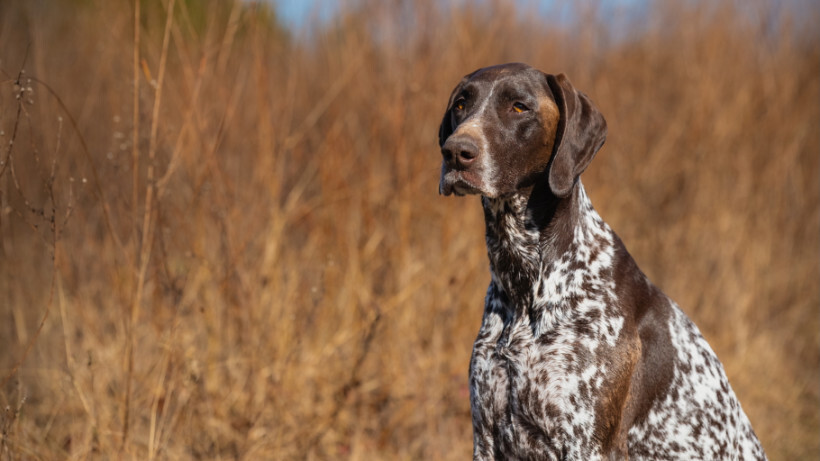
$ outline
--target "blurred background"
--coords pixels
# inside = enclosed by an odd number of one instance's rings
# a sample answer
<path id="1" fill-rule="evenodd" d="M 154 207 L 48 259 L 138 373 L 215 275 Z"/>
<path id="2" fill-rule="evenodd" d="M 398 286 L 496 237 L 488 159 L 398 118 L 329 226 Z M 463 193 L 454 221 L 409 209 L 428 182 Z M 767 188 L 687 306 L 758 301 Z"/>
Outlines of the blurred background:
<path id="1" fill-rule="evenodd" d="M 464 74 L 487 65 L 519 60 L 551 73 L 563 72 L 597 103 L 609 123 L 609 140 L 582 178 L 594 205 L 623 240 L 643 270 L 694 319 L 725 365 L 728 376 L 772 460 L 819 459 L 820 441 L 820 9 L 814 1 L 432 1 L 281 2 L 166 0 L 115 2 L 92 0 L 3 0 L 0 11 L 0 459 L 441 459 L 469 459 L 472 447 L 466 371 L 489 277 L 479 199 L 437 196 L 440 161 L 437 131 L 450 91 Z"/>

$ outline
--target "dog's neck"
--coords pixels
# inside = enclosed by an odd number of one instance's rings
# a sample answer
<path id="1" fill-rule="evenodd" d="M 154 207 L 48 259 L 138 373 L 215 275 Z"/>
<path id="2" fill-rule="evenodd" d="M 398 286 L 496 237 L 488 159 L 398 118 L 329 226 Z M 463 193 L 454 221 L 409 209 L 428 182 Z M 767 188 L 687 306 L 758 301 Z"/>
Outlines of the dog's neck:
<path id="1" fill-rule="evenodd" d="M 507 197 L 495 199 L 483 197 L 486 229 L 486 239 L 493 281 L 490 290 L 497 290 L 496 297 L 503 315 L 510 320 L 527 315 L 532 319 L 546 308 L 561 308 L 584 281 L 578 277 L 579 270 L 593 277 L 611 265 L 613 237 L 610 230 L 593 209 L 580 180 L 567 197 L 559 198 L 552 194 L 547 185 L 537 185 L 526 191 Z"/>

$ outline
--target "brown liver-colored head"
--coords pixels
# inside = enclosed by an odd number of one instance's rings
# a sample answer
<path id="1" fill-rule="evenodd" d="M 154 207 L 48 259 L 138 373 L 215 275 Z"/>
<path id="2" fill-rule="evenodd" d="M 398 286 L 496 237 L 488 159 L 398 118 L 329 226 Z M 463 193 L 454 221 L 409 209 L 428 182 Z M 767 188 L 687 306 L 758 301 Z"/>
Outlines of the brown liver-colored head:
<path id="1" fill-rule="evenodd" d="M 492 198 L 510 195 L 539 181 L 547 180 L 553 193 L 560 197 L 568 195 L 577 179 L 603 144 L 606 134 L 606 124 L 602 116 L 587 97 L 574 89 L 566 76 L 546 74 L 525 64 L 513 63 L 479 69 L 465 77 L 452 93 L 439 130 L 439 143 L 442 150 L 443 160 L 439 189 L 442 194 L 481 194 Z"/>

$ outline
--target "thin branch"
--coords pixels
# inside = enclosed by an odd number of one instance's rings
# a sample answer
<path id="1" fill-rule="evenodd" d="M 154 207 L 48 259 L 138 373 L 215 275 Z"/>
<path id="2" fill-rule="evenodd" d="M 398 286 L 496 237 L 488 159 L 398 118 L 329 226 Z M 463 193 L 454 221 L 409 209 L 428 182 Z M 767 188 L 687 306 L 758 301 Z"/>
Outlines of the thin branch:
<path id="1" fill-rule="evenodd" d="M 95 164 L 88 148 L 87 144 L 75 119 L 59 95 L 45 82 L 34 77 L 28 77 L 33 81 L 45 88 L 55 99 L 70 123 L 80 142 L 83 153 L 91 168 L 93 182 L 95 195 L 102 205 L 104 221 L 109 232 L 117 246 L 121 251 L 126 259 L 129 260 L 128 255 L 125 253 L 123 245 L 111 222 L 111 214 L 109 206 L 102 188 L 102 183 Z"/>

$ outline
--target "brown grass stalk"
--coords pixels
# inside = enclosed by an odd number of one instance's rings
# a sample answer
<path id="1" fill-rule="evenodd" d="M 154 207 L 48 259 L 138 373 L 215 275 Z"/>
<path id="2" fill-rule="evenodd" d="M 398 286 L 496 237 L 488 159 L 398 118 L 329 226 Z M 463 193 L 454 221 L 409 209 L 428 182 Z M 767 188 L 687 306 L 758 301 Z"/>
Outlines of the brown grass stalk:
<path id="1" fill-rule="evenodd" d="M 131 307 L 126 350 L 126 387 L 124 399 L 123 433 L 122 438 L 121 451 L 125 449 L 128 437 L 131 401 L 131 383 L 133 371 L 134 338 L 133 332 L 139 318 L 146 275 L 153 242 L 153 202 L 155 190 L 154 177 L 160 109 L 162 100 L 162 90 L 164 81 L 170 36 L 171 26 L 173 22 L 175 0 L 169 0 L 168 6 L 158 73 L 155 90 L 148 151 L 148 160 L 142 234 L 137 280 L 133 303 Z"/>

